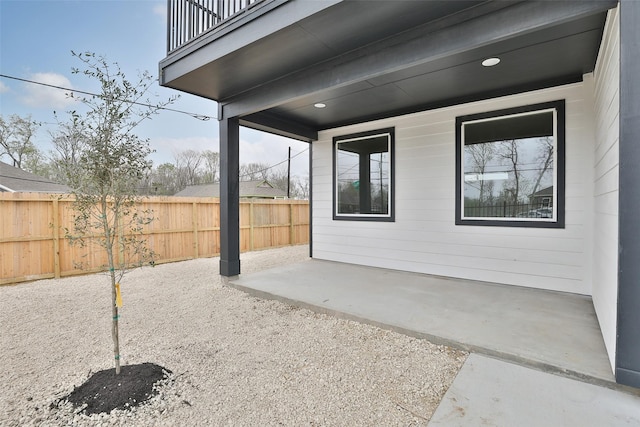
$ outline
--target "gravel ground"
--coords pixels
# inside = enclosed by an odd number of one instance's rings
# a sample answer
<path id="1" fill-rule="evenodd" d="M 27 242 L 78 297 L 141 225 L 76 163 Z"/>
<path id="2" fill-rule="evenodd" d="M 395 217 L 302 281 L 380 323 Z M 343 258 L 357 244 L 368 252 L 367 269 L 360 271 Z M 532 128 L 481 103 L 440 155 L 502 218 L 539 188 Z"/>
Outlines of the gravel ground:
<path id="1" fill-rule="evenodd" d="M 128 274 L 122 284 L 124 306 L 121 311 L 120 335 L 123 364 L 154 363 L 173 371 L 172 378 L 149 403 L 132 411 L 113 410 L 110 414 L 85 415 L 74 413 L 69 406 L 52 409 L 49 405 L 84 382 L 94 372 L 112 367 L 111 316 L 107 277 L 101 274 L 49 280 L 0 287 L 0 385 L 0 425 L 106 425 L 166 426 L 185 425 L 288 425 L 395 426 L 426 425 L 468 355 L 463 352 L 359 323 L 295 308 L 279 302 L 261 300 L 221 284 L 217 258 L 195 260 L 138 269 Z M 243 274 L 306 259 L 308 247 L 298 246 L 242 254 Z"/>

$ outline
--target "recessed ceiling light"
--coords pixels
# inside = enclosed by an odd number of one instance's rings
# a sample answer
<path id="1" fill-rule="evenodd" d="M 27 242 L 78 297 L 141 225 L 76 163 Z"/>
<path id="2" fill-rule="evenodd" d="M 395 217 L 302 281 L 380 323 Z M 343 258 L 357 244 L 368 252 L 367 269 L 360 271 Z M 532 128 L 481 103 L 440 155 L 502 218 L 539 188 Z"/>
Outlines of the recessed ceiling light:
<path id="1" fill-rule="evenodd" d="M 326 104 L 322 103 L 318 103 L 314 104 L 314 107 L 319 108 L 325 108 L 326 106 Z"/>
<path id="2" fill-rule="evenodd" d="M 488 58 L 483 61 L 482 60 L 482 65 L 486 67 L 491 67 L 497 65 L 499 62 L 500 64 L 500 59 L 496 57 L 491 57 L 493 58 Z"/>

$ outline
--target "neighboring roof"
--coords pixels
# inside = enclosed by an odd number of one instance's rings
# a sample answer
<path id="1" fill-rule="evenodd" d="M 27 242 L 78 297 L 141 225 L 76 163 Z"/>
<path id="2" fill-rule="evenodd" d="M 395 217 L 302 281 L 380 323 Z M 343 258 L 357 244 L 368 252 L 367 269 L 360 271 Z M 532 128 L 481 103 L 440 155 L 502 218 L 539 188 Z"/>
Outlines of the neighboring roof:
<path id="1" fill-rule="evenodd" d="M 5 192 L 31 192 L 54 193 L 66 193 L 71 191 L 68 186 L 56 183 L 48 179 L 25 171 L 0 161 L 0 191 Z"/>
<path id="2" fill-rule="evenodd" d="M 241 198 L 286 198 L 286 192 L 280 189 L 274 187 L 267 180 L 258 180 L 254 181 L 241 181 L 239 190 Z M 175 194 L 175 196 L 186 197 L 220 197 L 220 192 L 219 183 L 215 183 L 209 184 L 187 186 L 185 189 Z"/>
<path id="3" fill-rule="evenodd" d="M 551 186 L 546 188 L 545 188 L 538 191 L 532 194 L 531 196 L 534 197 L 548 196 L 553 195 L 553 186 Z"/>

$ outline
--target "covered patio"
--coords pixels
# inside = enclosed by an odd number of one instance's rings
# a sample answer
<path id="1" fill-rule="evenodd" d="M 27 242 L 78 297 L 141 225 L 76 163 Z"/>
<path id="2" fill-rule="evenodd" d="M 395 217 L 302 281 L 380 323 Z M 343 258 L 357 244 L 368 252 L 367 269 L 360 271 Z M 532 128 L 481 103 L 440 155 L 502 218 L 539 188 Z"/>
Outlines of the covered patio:
<path id="1" fill-rule="evenodd" d="M 255 0 L 242 11 L 168 46 L 167 57 L 160 62 L 160 84 L 218 102 L 220 158 L 220 275 L 230 278 L 241 274 L 239 234 L 239 126 L 310 142 L 311 242 L 312 258 L 554 291 L 534 291 L 490 285 L 316 263 L 278 276 L 278 280 L 242 278 L 237 284 L 303 304 L 391 327 L 521 363 L 592 381 L 616 382 L 640 388 L 639 308 L 640 247 L 638 229 L 640 159 L 637 80 L 640 3 L 632 0 L 532 2 L 471 1 L 375 2 L 279 0 Z M 342 160 L 355 140 L 370 140 L 386 134 L 385 158 L 366 161 L 364 152 L 358 164 Z M 168 22 L 168 39 L 193 25 L 182 11 L 215 12 L 192 0 L 170 1 L 177 18 Z M 515 143 L 493 164 L 498 142 L 523 140 L 540 137 L 530 159 L 518 158 Z M 529 124 L 543 117 L 546 124 L 533 132 L 518 132 L 520 115 Z M 531 195 L 550 186 L 555 193 L 531 209 Z M 477 144 L 486 144 L 488 156 L 472 158 Z M 385 209 L 374 210 L 369 198 L 386 202 Z M 482 121 L 493 131 L 484 135 Z M 549 141 L 546 158 L 539 155 Z M 348 206 L 358 199 L 359 209 Z M 466 211 L 479 206 L 490 210 Z"/>
<path id="2" fill-rule="evenodd" d="M 591 298 L 586 296 L 481 282 L 462 280 L 333 262 L 314 259 L 229 279 L 229 284 L 256 296 L 283 301 L 293 305 L 366 323 L 447 345 L 544 371 L 608 387 L 616 386 Z"/>

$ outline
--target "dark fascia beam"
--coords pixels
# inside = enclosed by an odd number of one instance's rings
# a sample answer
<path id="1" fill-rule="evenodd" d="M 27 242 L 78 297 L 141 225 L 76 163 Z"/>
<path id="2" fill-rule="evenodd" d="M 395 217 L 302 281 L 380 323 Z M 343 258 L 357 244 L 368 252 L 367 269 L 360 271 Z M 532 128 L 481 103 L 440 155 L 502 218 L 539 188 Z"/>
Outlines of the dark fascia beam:
<path id="1" fill-rule="evenodd" d="M 298 122 L 294 122 L 271 113 L 263 112 L 261 113 L 256 113 L 246 116 L 240 118 L 240 125 L 250 128 L 306 142 L 310 142 L 318 139 L 318 133 L 316 129 L 302 124 Z"/>
<path id="2" fill-rule="evenodd" d="M 406 31 L 379 43 L 373 44 L 299 71 L 236 96 L 222 100 L 225 116 L 230 117 L 251 114 L 330 89 L 341 87 L 456 54 L 469 51 L 605 11 L 617 5 L 617 0 L 585 1 L 529 1 L 516 3 L 504 8 L 504 2 L 486 2 L 486 10 L 479 7 L 467 10 L 468 19 L 462 19 L 464 12 L 434 23 L 429 23 Z"/>

